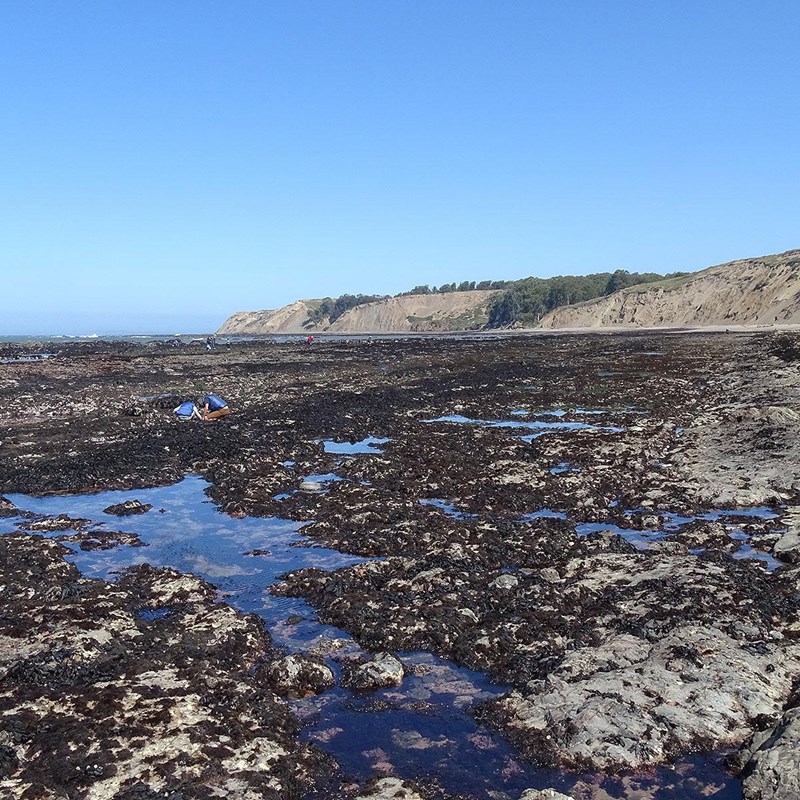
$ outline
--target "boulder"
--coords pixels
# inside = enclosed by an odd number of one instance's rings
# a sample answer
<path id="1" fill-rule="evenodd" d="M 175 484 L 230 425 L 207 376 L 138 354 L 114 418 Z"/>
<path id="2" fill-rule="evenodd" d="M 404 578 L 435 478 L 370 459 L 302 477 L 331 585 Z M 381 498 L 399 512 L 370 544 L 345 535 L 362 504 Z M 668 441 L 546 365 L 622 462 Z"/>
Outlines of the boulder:
<path id="1" fill-rule="evenodd" d="M 14 504 L 6 498 L 0 495 L 0 518 L 19 516 L 19 511 Z"/>
<path id="2" fill-rule="evenodd" d="M 143 504 L 138 500 L 134 499 L 111 505 L 104 509 L 104 513 L 120 516 L 126 516 L 144 514 L 152 508 L 152 504 Z"/>
<path id="3" fill-rule="evenodd" d="M 312 694 L 318 694 L 334 685 L 334 677 L 332 671 L 320 660 L 301 654 L 291 654 L 275 661 L 269 667 L 267 674 L 268 682 L 277 694 L 295 697 L 303 697 Z"/>
<path id="4" fill-rule="evenodd" d="M 800 797 L 800 708 L 795 708 L 786 712 L 777 725 L 755 735 L 739 755 L 738 760 L 743 766 L 742 776 L 745 800 L 795 800 Z"/>
<path id="5" fill-rule="evenodd" d="M 787 525 L 787 529 L 774 545 L 773 552 L 775 557 L 781 560 L 791 563 L 800 563 L 800 514 L 796 508 L 793 508 L 791 512 L 784 517 L 783 522 Z"/>
<path id="6" fill-rule="evenodd" d="M 515 576 L 507 574 L 501 574 L 490 583 L 491 587 L 503 590 L 509 590 L 514 588 L 518 585 L 519 581 Z"/>
<path id="7" fill-rule="evenodd" d="M 352 662 L 344 664 L 342 683 L 349 688 L 371 690 L 401 685 L 405 672 L 402 662 L 391 654 L 383 652 L 376 654 L 372 660 L 364 662 Z"/>
<path id="8" fill-rule="evenodd" d="M 732 746 L 746 740 L 761 720 L 777 716 L 800 673 L 800 650 L 761 643 L 756 647 L 734 639 L 721 630 L 686 623 L 655 643 L 627 634 L 619 634 L 598 647 L 576 649 L 545 680 L 533 683 L 530 693 L 513 692 L 498 702 L 499 717 L 506 719 L 507 729 L 540 763 L 590 769 L 638 769 L 647 765 L 666 762 L 680 754 Z"/>

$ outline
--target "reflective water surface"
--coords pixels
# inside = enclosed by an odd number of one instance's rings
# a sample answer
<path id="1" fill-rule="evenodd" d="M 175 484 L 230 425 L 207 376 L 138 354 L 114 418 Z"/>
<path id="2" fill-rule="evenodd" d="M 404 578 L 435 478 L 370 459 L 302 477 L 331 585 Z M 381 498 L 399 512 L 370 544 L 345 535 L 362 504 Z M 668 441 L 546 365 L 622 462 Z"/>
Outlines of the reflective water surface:
<path id="1" fill-rule="evenodd" d="M 469 712 L 474 703 L 501 696 L 509 687 L 492 684 L 486 676 L 425 653 L 399 653 L 408 673 L 401 687 L 370 692 L 351 691 L 338 687 L 318 696 L 290 702 L 305 725 L 302 736 L 332 754 L 348 775 L 361 781 L 377 775 L 394 774 L 411 779 L 433 779 L 445 790 L 484 800 L 516 800 L 526 788 L 554 787 L 580 798 L 658 798 L 668 800 L 714 797 L 718 800 L 741 799 L 741 784 L 726 773 L 718 756 L 689 757 L 672 766 L 637 775 L 586 775 L 540 770 L 524 762 L 509 741 L 476 723 Z M 357 644 L 342 630 L 320 623 L 314 610 L 301 599 L 273 597 L 268 588 L 284 572 L 309 565 L 331 570 L 365 560 L 313 545 L 301 535 L 302 523 L 280 519 L 232 518 L 220 512 L 204 493 L 209 484 L 193 475 L 174 485 L 155 489 L 40 498 L 18 495 L 7 496 L 18 508 L 44 516 L 66 515 L 87 520 L 90 531 L 117 530 L 138 534 L 145 547 L 122 545 L 110 550 L 74 551 L 69 557 L 85 576 L 112 580 L 126 567 L 146 562 L 197 574 L 219 588 L 221 598 L 240 610 L 260 614 L 277 644 L 289 650 L 322 652 L 337 676 L 340 671 L 338 656 L 360 652 Z M 102 509 L 134 498 L 153 507 L 147 513 L 124 517 L 111 516 Z M 138 613 L 150 620 L 169 613 L 168 609 L 143 609 Z M 461 513 L 444 501 L 425 501 L 456 517 Z M 0 531 L 8 532 L 24 520 L 16 518 L 0 521 Z M 561 513 L 543 510 L 537 516 L 562 517 Z M 64 530 L 43 535 L 64 536 Z"/>

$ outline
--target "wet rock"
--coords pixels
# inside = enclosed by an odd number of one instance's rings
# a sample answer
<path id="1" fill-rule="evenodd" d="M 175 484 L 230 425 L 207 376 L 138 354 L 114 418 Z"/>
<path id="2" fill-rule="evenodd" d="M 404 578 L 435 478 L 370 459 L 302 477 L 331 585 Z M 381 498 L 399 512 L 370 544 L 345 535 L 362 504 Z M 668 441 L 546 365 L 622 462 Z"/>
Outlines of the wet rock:
<path id="1" fill-rule="evenodd" d="M 548 788 L 539 790 L 531 789 L 526 790 L 518 800 L 571 800 L 573 799 L 569 796 L 552 789 Z"/>
<path id="2" fill-rule="evenodd" d="M 709 522 L 700 520 L 689 524 L 681 528 L 679 532 L 675 535 L 674 539 L 682 544 L 687 548 L 714 548 L 731 552 L 739 545 L 730 536 L 724 525 L 718 522 Z"/>
<path id="3" fill-rule="evenodd" d="M 383 652 L 377 654 L 370 660 L 365 662 L 347 661 L 343 666 L 342 684 L 350 688 L 364 690 L 372 690 L 401 685 L 405 672 L 402 662 L 391 654 Z"/>
<path id="4" fill-rule="evenodd" d="M 784 561 L 795 564 L 800 563 L 800 509 L 792 507 L 784 518 L 787 529 L 781 536 L 775 544 L 773 550 L 775 557 Z"/>
<path id="5" fill-rule="evenodd" d="M 499 576 L 492 581 L 490 585 L 491 587 L 502 590 L 514 589 L 519 583 L 519 579 L 512 575 L 505 574 Z"/>
<path id="6" fill-rule="evenodd" d="M 48 517 L 31 520 L 20 524 L 20 529 L 35 532 L 55 532 L 72 530 L 75 531 L 81 531 L 85 530 L 90 521 L 86 519 L 76 518 L 72 518 L 64 514 L 53 517 Z"/>
<path id="7" fill-rule="evenodd" d="M 539 571 L 539 574 L 542 579 L 550 583 L 555 583 L 560 580 L 560 576 L 558 572 L 555 568 L 551 567 L 545 567 Z"/>
<path id="8" fill-rule="evenodd" d="M 800 796 L 800 708 L 794 708 L 786 712 L 775 726 L 757 734 L 753 738 L 737 756 L 742 772 L 745 800 L 794 800 Z"/>
<path id="9" fill-rule="evenodd" d="M 786 406 L 755 406 L 732 403 L 728 400 L 726 405 L 698 417 L 691 435 L 692 448 L 676 455 L 675 466 L 685 476 L 689 492 L 699 504 L 709 506 L 756 506 L 774 502 L 781 494 L 781 490 L 797 482 L 797 476 L 793 468 L 787 465 L 795 462 L 800 454 L 800 415 L 793 409 Z M 737 376 L 743 398 L 759 393 L 758 376 L 761 370 L 754 370 L 750 376 Z"/>
<path id="10" fill-rule="evenodd" d="M 775 557 L 790 563 L 800 563 L 800 530 L 792 530 L 785 533 L 775 544 L 773 550 Z"/>
<path id="11" fill-rule="evenodd" d="M 423 796 L 419 794 L 412 784 L 395 777 L 379 778 L 371 782 L 365 788 L 357 797 L 356 800 L 424 800 Z"/>
<path id="12" fill-rule="evenodd" d="M 268 668 L 267 673 L 269 682 L 275 692 L 280 695 L 288 695 L 292 697 L 303 697 L 314 694 L 318 694 L 334 685 L 334 675 L 321 659 L 301 654 L 292 654 L 275 660 Z"/>
<path id="13" fill-rule="evenodd" d="M 336 786 L 330 764 L 296 738 L 296 724 L 287 707 L 248 675 L 249 667 L 270 658 L 271 646 L 260 621 L 216 602 L 216 589 L 195 577 L 148 567 L 133 568 L 115 584 L 81 578 L 74 566 L 64 561 L 66 550 L 59 542 L 16 532 L 0 537 L 0 603 L 5 611 L 0 622 L 0 795 L 10 798 L 117 797 L 254 797 L 272 800 L 306 793 L 313 784 Z M 171 614 L 151 621 L 136 614 L 143 607 L 160 608 L 171 605 Z"/>
<path id="14" fill-rule="evenodd" d="M 317 481 L 302 481 L 299 486 L 299 490 L 307 494 L 314 494 L 323 492 L 326 486 L 322 483 Z"/>
<path id="15" fill-rule="evenodd" d="M 75 519 L 64 514 L 60 514 L 55 517 L 47 517 L 30 520 L 17 524 L 21 530 L 30 531 L 34 533 L 49 533 L 57 535 L 50 537 L 56 541 L 76 544 L 83 550 L 111 550 L 122 545 L 129 547 L 143 547 L 144 543 L 137 534 L 123 531 L 115 531 L 95 526 L 87 519 Z"/>
<path id="16" fill-rule="evenodd" d="M 717 629 L 682 625 L 655 644 L 625 636 L 606 642 L 602 648 L 576 653 L 529 693 L 515 693 L 497 703 L 501 718 L 506 719 L 506 730 L 523 743 L 530 755 L 542 763 L 591 769 L 636 768 L 668 760 L 681 753 L 716 749 L 741 743 L 763 719 L 776 716 L 800 671 L 800 648 L 790 648 L 787 652 L 762 642 L 753 645 L 735 640 Z"/>
<path id="17" fill-rule="evenodd" d="M 6 498 L 0 495 L 0 519 L 5 518 L 18 516 L 20 512 L 13 503 L 12 503 Z"/>
<path id="18" fill-rule="evenodd" d="M 163 410 L 172 410 L 186 400 L 186 396 L 172 393 L 159 393 L 149 397 L 138 398 L 138 402 L 151 408 Z"/>
<path id="19" fill-rule="evenodd" d="M 92 529 L 79 531 L 70 535 L 61 535 L 54 537 L 59 542 L 78 543 L 81 550 L 87 551 L 115 549 L 120 546 L 137 547 L 142 547 L 146 545 L 137 534 L 103 529 L 92 528 Z"/>
<path id="20" fill-rule="evenodd" d="M 120 516 L 126 516 L 144 514 L 152 508 L 152 504 L 143 504 L 134 498 L 133 500 L 128 500 L 118 504 L 111 505 L 104 509 L 104 513 Z"/>
<path id="21" fill-rule="evenodd" d="M 687 554 L 689 550 L 685 544 L 681 542 L 669 539 L 657 541 L 648 543 L 647 548 L 648 550 L 661 552 L 666 554 L 679 555 Z"/>

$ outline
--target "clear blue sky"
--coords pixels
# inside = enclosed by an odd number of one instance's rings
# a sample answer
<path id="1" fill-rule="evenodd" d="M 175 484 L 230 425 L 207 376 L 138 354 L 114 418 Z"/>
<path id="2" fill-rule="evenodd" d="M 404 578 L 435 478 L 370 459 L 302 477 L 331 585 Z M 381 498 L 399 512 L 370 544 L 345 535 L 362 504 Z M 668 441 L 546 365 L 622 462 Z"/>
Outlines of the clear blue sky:
<path id="1" fill-rule="evenodd" d="M 234 310 L 276 307 L 299 297 L 402 291 L 416 284 L 612 270 L 675 270 L 800 247 L 800 2 L 494 0 L 228 1 L 5 0 L 0 6 L 0 259 L 3 276 L 0 333 L 213 330 Z"/>

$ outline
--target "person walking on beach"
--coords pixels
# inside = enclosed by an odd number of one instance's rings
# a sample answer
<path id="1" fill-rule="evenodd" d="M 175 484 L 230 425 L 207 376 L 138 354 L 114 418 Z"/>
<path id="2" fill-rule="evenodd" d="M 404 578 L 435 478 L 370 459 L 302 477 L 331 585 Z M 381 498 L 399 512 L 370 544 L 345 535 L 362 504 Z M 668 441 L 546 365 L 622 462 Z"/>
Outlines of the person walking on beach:
<path id="1" fill-rule="evenodd" d="M 202 412 L 202 417 L 203 421 L 211 421 L 228 415 L 230 412 L 227 402 L 217 395 L 213 394 L 208 394 L 201 400 Z"/>

